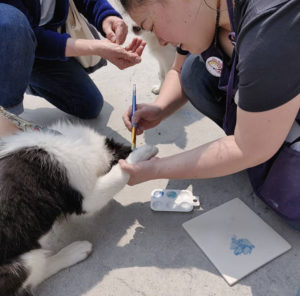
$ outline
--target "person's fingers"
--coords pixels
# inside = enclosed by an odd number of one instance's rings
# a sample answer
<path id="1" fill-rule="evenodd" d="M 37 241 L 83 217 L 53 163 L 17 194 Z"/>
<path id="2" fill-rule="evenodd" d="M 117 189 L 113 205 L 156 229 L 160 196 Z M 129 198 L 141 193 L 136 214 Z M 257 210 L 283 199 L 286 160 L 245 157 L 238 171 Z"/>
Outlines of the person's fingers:
<path id="1" fill-rule="evenodd" d="M 133 45 L 130 50 L 132 52 L 136 52 L 137 48 L 139 47 L 141 43 L 141 39 L 137 39 L 135 43 Z"/>
<path id="2" fill-rule="evenodd" d="M 106 29 L 106 38 L 112 42 L 115 43 L 116 41 L 116 36 L 114 32 L 110 26 L 107 26 Z"/>
<path id="3" fill-rule="evenodd" d="M 123 115 L 122 118 L 124 123 L 128 130 L 131 130 L 132 126 L 131 119 L 132 106 L 131 105 Z"/>
<path id="4" fill-rule="evenodd" d="M 147 120 L 148 118 L 152 119 L 153 115 L 152 108 L 146 105 L 146 106 L 142 104 L 140 106 L 138 103 L 137 108 L 137 110 L 136 110 L 132 120 L 133 120 L 133 123 L 138 124 L 143 120 Z"/>
<path id="5" fill-rule="evenodd" d="M 116 36 L 116 43 L 118 44 L 122 44 L 124 43 L 128 32 L 128 28 L 126 24 L 124 23 L 120 23 L 122 24 L 118 25 L 115 32 Z"/>
<path id="6" fill-rule="evenodd" d="M 132 130 L 131 113 L 132 109 L 131 105 L 123 115 L 122 117 L 125 127 L 130 131 Z M 138 123 L 137 125 L 136 132 L 137 135 L 141 135 L 144 131 L 143 124 L 142 125 L 143 120 L 141 119 Z"/>
<path id="7" fill-rule="evenodd" d="M 136 129 L 136 135 L 140 135 L 143 134 L 144 130 L 143 128 L 138 126 Z"/>
<path id="8" fill-rule="evenodd" d="M 141 43 L 141 45 L 136 49 L 136 53 L 140 56 L 141 56 L 145 48 L 146 44 L 146 42 L 145 42 Z"/>
<path id="9" fill-rule="evenodd" d="M 145 41 L 141 39 L 135 38 L 131 43 L 131 44 L 126 47 L 125 50 L 128 52 L 136 53 L 139 56 L 141 56 L 146 45 L 146 43 Z"/>
<path id="10" fill-rule="evenodd" d="M 122 159 L 121 158 L 118 162 L 122 170 L 130 174 L 132 171 L 132 169 L 130 165 L 126 160 Z"/>
<path id="11" fill-rule="evenodd" d="M 126 47 L 125 48 L 126 51 L 132 51 L 132 49 L 138 41 L 138 38 L 134 38 L 128 46 Z"/>
<path id="12" fill-rule="evenodd" d="M 132 119 L 132 123 L 137 124 L 138 124 L 141 119 L 143 118 L 144 112 L 143 108 L 139 109 L 136 110 Z"/>
<path id="13" fill-rule="evenodd" d="M 141 39 L 137 39 L 133 46 L 132 45 L 131 51 L 133 52 L 137 52 L 137 50 L 141 47 L 145 47 L 146 43 L 145 41 Z"/>

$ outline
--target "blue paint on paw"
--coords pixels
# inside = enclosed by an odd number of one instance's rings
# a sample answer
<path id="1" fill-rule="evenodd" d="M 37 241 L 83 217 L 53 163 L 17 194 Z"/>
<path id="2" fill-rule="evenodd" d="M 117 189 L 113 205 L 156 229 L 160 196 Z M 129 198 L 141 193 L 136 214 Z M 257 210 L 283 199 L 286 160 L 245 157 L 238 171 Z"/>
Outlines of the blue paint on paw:
<path id="1" fill-rule="evenodd" d="M 234 235 L 231 240 L 231 244 L 230 249 L 233 250 L 235 255 L 239 255 L 243 254 L 246 255 L 251 254 L 253 248 L 255 248 L 255 246 L 247 239 L 236 239 L 238 238 Z"/>

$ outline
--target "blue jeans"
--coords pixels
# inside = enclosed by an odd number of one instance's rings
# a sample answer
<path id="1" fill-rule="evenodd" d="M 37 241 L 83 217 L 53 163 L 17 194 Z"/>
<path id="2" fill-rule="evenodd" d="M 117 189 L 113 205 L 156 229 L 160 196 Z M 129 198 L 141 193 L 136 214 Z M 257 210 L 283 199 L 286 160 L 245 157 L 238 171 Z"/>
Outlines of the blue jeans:
<path id="1" fill-rule="evenodd" d="M 300 232 L 300 221 L 289 221 L 287 222 L 289 226 L 295 230 Z M 300 294 L 298 295 L 300 296 Z M 299 291 L 300 293 L 300 290 Z"/>
<path id="2" fill-rule="evenodd" d="M 12 112 L 18 114 L 22 113 L 23 109 L 23 98 L 25 90 L 29 86 L 33 94 L 43 97 L 58 108 L 67 113 L 81 118 L 88 119 L 97 117 L 101 110 L 103 105 L 103 98 L 100 92 L 92 80 L 78 62 L 73 58 L 63 61 L 43 60 L 35 58 L 36 39 L 33 31 L 27 19 L 24 14 L 14 7 L 6 4 L 0 4 L 0 105 Z"/>
<path id="3" fill-rule="evenodd" d="M 202 113 L 211 119 L 221 127 L 222 127 L 223 118 L 225 111 L 226 105 L 226 93 L 218 89 L 219 78 L 213 76 L 208 72 L 206 68 L 205 63 L 200 55 L 193 55 L 188 55 L 184 64 L 181 71 L 181 81 L 182 87 L 189 100 L 194 107 Z"/>

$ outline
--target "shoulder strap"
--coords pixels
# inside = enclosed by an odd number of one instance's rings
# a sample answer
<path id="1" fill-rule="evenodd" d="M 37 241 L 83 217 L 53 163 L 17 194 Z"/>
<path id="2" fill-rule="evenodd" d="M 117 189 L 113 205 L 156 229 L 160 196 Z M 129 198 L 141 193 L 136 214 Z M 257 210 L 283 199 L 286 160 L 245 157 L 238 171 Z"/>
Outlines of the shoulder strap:
<path id="1" fill-rule="evenodd" d="M 232 0 L 227 0 L 228 11 L 230 20 L 231 28 L 232 31 L 235 32 L 234 19 L 234 11 L 233 7 Z"/>
<path id="2" fill-rule="evenodd" d="M 234 17 L 234 10 L 232 2 L 232 0 L 227 0 L 228 12 L 230 21 L 231 31 L 228 36 L 233 45 L 235 46 L 236 40 L 237 39 L 235 26 Z"/>
<path id="3" fill-rule="evenodd" d="M 232 103 L 234 95 L 235 73 L 235 69 L 237 62 L 237 55 L 235 51 L 236 35 L 235 31 L 234 30 L 234 14 L 232 2 L 231 0 L 227 0 L 228 11 L 230 20 L 231 30 L 231 31 L 228 36 L 234 47 L 232 59 L 231 69 L 229 74 L 227 87 L 226 102 L 226 108 L 223 121 L 223 128 L 227 135 L 228 134 L 233 134 L 235 123 L 233 126 L 232 122 L 235 122 L 235 112 L 232 112 Z"/>

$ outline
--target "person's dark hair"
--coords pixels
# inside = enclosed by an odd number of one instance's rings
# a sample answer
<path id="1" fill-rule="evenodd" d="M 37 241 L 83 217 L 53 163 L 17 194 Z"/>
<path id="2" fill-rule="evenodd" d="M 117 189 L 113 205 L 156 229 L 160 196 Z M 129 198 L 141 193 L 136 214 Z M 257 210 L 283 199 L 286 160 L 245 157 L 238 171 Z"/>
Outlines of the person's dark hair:
<path id="1" fill-rule="evenodd" d="M 132 10 L 132 9 L 146 4 L 150 2 L 152 0 L 119 0 L 121 4 L 127 13 L 128 12 Z"/>

